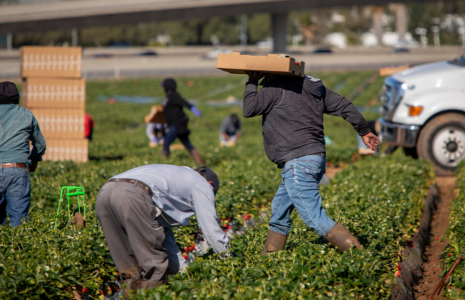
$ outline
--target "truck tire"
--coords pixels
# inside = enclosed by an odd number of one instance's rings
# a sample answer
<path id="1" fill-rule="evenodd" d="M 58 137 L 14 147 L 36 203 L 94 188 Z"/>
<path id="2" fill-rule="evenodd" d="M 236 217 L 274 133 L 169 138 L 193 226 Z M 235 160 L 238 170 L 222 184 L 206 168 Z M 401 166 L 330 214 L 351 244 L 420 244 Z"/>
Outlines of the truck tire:
<path id="1" fill-rule="evenodd" d="M 417 147 L 417 151 L 419 156 L 433 163 L 435 170 L 437 176 L 453 176 L 459 162 L 465 158 L 465 116 L 457 113 L 447 113 L 434 118 L 428 122 L 425 127 L 421 130 L 418 140 Z"/>

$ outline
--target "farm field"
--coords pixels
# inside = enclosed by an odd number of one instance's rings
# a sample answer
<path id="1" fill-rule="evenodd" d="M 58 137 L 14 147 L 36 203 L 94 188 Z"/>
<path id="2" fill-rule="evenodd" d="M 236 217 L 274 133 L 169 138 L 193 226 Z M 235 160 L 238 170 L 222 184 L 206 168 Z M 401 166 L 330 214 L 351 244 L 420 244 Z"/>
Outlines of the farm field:
<path id="1" fill-rule="evenodd" d="M 465 256 L 464 250 L 465 240 L 465 226 L 464 222 L 465 218 L 465 197 L 464 193 L 465 189 L 465 165 L 463 162 L 457 170 L 457 180 L 456 185 L 458 189 L 458 195 L 451 207 L 451 212 L 449 218 L 450 225 L 449 225 L 447 237 L 449 240 L 449 244 L 442 254 L 443 276 L 449 270 L 460 255 Z M 452 299 L 465 299 L 465 265 L 463 260 L 451 275 L 451 280 L 443 295 Z"/>
<path id="2" fill-rule="evenodd" d="M 342 255 L 302 223 L 296 214 L 286 250 L 266 257 L 260 255 L 266 239 L 267 222 L 232 240 L 231 247 L 237 257 L 221 261 L 216 255 L 208 254 L 194 262 L 185 274 L 171 277 L 171 285 L 158 288 L 151 293 L 135 295 L 140 299 L 185 299 L 189 298 L 230 299 L 362 298 L 377 299 L 389 296 L 399 258 L 397 254 L 413 233 L 420 218 L 423 200 L 433 177 L 429 164 L 409 158 L 398 152 L 385 158 L 366 158 L 353 163 L 352 158 L 357 149 L 356 135 L 351 125 L 340 118 L 325 116 L 325 133 L 333 143 L 327 146 L 327 165 L 347 167 L 322 189 L 325 208 L 332 218 L 345 224 L 363 244 L 365 251 L 353 250 Z M 42 162 L 31 178 L 33 190 L 29 222 L 17 228 L 0 227 L 0 299 L 57 299 L 72 298 L 74 289 L 90 299 L 100 299 L 100 286 L 103 282 L 117 279 L 116 271 L 94 212 L 95 198 L 100 188 L 110 177 L 143 164 L 164 163 L 196 167 L 186 150 L 174 150 L 168 160 L 160 158 L 160 148 L 149 148 L 143 118 L 149 113 L 151 105 L 120 102 L 113 104 L 98 99 L 120 95 L 162 98 L 161 79 L 132 79 L 115 81 L 91 81 L 87 83 L 87 110 L 95 120 L 94 140 L 90 143 L 88 163 L 59 162 Z M 195 100 L 203 115 L 199 119 L 190 114 L 191 141 L 203 156 L 209 166 L 217 172 L 222 185 L 217 195 L 217 212 L 226 230 L 230 221 L 239 224 L 250 218 L 258 219 L 268 207 L 280 182 L 280 171 L 267 159 L 263 147 L 260 118 L 243 119 L 243 136 L 235 148 L 219 147 L 218 127 L 223 117 L 234 112 L 243 115 L 239 106 L 209 106 L 209 100 L 225 100 L 229 95 L 241 100 L 246 77 L 236 76 L 183 78 L 178 79 L 179 92 L 186 98 Z M 383 79 L 371 71 L 315 74 L 330 88 L 350 98 L 369 120 L 377 119 L 376 106 Z M 81 229 L 68 225 L 66 217 L 58 219 L 57 230 L 53 230 L 60 187 L 67 185 L 83 185 L 86 191 L 86 227 Z M 190 226 L 175 230 L 180 248 L 191 245 L 198 230 L 194 217 Z"/>

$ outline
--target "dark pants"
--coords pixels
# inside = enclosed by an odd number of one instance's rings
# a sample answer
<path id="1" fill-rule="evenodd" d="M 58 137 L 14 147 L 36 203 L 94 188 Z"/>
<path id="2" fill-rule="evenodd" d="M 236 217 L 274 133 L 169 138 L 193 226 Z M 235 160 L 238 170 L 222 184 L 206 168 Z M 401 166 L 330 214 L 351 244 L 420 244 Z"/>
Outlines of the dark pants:
<path id="1" fill-rule="evenodd" d="M 16 167 L 3 168 L 0 162 L 0 224 L 4 226 L 6 225 L 6 213 L 9 217 L 11 226 L 15 227 L 21 225 L 23 218 L 26 222 L 28 219 L 28 214 L 30 206 L 30 196 L 31 190 L 30 179 L 28 170 L 22 168 Z"/>
<path id="2" fill-rule="evenodd" d="M 150 196 L 141 188 L 127 182 L 107 182 L 102 188 L 97 196 L 96 213 L 104 232 L 111 256 L 121 276 L 125 279 L 142 279 L 153 282 L 162 281 L 168 267 L 168 256 L 164 242 L 165 238 L 164 228 L 160 226 L 156 217 L 156 208 Z"/>
<path id="3" fill-rule="evenodd" d="M 189 151 L 193 149 L 194 149 L 189 139 L 188 138 L 188 134 L 185 134 L 179 135 L 177 130 L 175 126 L 174 125 L 170 125 L 168 129 L 168 132 L 166 133 L 163 147 L 163 151 L 169 153 L 169 146 L 174 142 L 176 138 L 179 138 L 182 143 L 187 150 Z"/>

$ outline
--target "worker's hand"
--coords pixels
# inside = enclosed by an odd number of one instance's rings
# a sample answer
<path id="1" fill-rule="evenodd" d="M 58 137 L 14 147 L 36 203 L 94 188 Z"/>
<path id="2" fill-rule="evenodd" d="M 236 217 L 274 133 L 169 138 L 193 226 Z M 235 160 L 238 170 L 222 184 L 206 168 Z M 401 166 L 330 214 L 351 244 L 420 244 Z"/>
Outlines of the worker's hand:
<path id="1" fill-rule="evenodd" d="M 192 106 L 191 109 L 190 109 L 195 116 L 200 117 L 202 115 L 200 111 L 194 106 Z"/>
<path id="2" fill-rule="evenodd" d="M 253 82 L 257 82 L 262 78 L 266 75 L 265 74 L 261 72 L 255 71 L 247 71 L 245 72 L 249 77 L 248 81 Z"/>
<path id="3" fill-rule="evenodd" d="M 363 142 L 372 150 L 375 151 L 379 148 L 380 143 L 380 139 L 374 134 L 371 132 L 363 136 L 362 137 Z"/>
<path id="4" fill-rule="evenodd" d="M 38 165 L 38 162 L 32 161 L 30 167 L 29 165 L 28 171 L 32 173 L 35 172 L 36 169 Z"/>

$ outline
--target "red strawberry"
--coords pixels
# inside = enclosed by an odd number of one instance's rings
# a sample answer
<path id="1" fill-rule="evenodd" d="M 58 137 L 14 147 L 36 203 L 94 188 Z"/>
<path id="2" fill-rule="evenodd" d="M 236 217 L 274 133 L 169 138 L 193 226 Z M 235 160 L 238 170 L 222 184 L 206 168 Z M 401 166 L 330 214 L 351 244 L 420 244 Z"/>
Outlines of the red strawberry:
<path id="1" fill-rule="evenodd" d="M 395 275 L 399 277 L 401 277 L 401 273 L 398 271 L 396 271 Z"/>
<path id="2" fill-rule="evenodd" d="M 186 254 L 183 254 L 183 258 L 186 260 L 188 260 L 188 258 Z"/>
<path id="3" fill-rule="evenodd" d="M 196 249 L 195 248 L 194 246 L 190 246 L 189 249 L 190 253 L 191 252 Z"/>
<path id="4" fill-rule="evenodd" d="M 82 290 L 82 293 L 86 293 L 88 290 L 87 286 L 86 288 L 85 286 Z"/>
<path id="5" fill-rule="evenodd" d="M 397 267 L 397 268 L 400 272 L 401 268 L 400 263 Z"/>
<path id="6" fill-rule="evenodd" d="M 186 247 L 184 247 L 185 252 L 188 252 L 188 248 Z"/>
<path id="7" fill-rule="evenodd" d="M 449 253 L 449 257 L 453 256 L 452 255 L 452 253 Z"/>
<path id="8" fill-rule="evenodd" d="M 250 219 L 250 215 L 248 213 L 244 218 L 245 220 L 249 220 Z"/>

